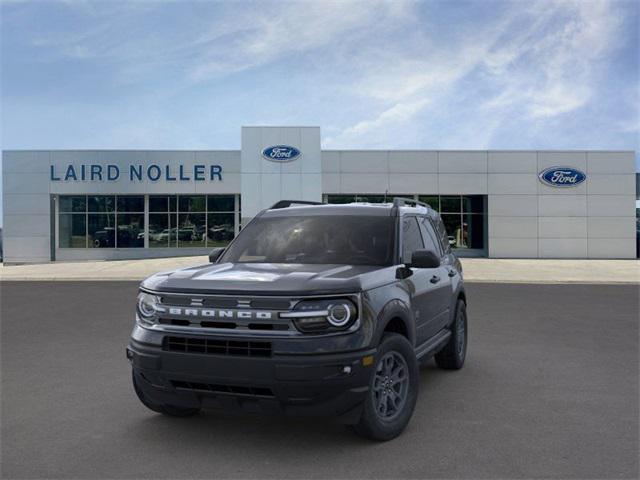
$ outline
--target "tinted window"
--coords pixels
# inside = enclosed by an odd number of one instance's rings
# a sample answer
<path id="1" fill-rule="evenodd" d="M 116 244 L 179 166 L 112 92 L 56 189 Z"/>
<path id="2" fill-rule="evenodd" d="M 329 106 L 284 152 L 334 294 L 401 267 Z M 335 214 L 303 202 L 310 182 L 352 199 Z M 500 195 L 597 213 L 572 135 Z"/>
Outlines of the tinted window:
<path id="1" fill-rule="evenodd" d="M 438 217 L 435 227 L 442 247 L 444 252 L 448 253 L 451 251 L 449 242 L 449 238 L 442 218 Z"/>
<path id="2" fill-rule="evenodd" d="M 257 218 L 244 228 L 222 257 L 222 262 L 254 263 L 285 263 L 375 265 L 393 265 L 395 219 L 391 217 L 377 217 L 321 215 L 305 217 L 285 217 Z"/>
<path id="3" fill-rule="evenodd" d="M 433 252 L 440 256 L 442 254 L 442 250 L 440 246 L 440 241 L 436 235 L 436 234 L 431 223 L 428 219 L 423 217 L 420 220 L 422 235 L 425 246 L 424 248 Z"/>
<path id="4" fill-rule="evenodd" d="M 405 217 L 403 220 L 403 262 L 408 264 L 411 260 L 412 253 L 416 250 L 425 248 L 424 247 L 416 217 Z"/>

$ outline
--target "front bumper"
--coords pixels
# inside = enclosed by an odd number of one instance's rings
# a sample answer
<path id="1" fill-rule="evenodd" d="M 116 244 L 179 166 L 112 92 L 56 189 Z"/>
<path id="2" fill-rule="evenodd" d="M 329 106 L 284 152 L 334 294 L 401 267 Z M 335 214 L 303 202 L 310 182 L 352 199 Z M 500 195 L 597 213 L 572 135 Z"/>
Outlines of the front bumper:
<path id="1" fill-rule="evenodd" d="M 127 349 L 127 356 L 131 362 L 136 381 L 145 396 L 155 403 L 191 408 L 217 409 L 232 412 L 337 417 L 344 423 L 355 423 L 360 416 L 361 406 L 368 389 L 372 366 L 363 364 L 363 358 L 375 354 L 375 349 L 345 352 L 336 354 L 280 354 L 275 352 L 269 357 L 246 357 L 190 353 L 163 350 L 161 346 L 138 341 L 133 337 Z"/>

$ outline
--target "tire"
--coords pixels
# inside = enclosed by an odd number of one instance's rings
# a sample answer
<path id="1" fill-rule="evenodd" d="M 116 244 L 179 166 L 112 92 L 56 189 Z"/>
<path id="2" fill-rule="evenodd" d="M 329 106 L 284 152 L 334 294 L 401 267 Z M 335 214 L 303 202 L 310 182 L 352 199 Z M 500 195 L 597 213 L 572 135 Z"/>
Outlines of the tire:
<path id="1" fill-rule="evenodd" d="M 187 417 L 195 415 L 201 410 L 198 408 L 186 408 L 165 404 L 164 405 L 155 403 L 147 398 L 139 386 L 138 383 L 135 372 L 132 371 L 132 378 L 134 389 L 138 397 L 142 404 L 152 411 L 173 417 Z"/>
<path id="2" fill-rule="evenodd" d="M 435 355 L 435 361 L 439 368 L 450 370 L 457 370 L 462 368 L 466 359 L 467 340 L 468 335 L 467 324 L 466 303 L 459 299 L 456 306 L 456 315 L 454 321 L 451 326 L 452 335 L 443 349 Z"/>
<path id="3" fill-rule="evenodd" d="M 419 392 L 419 370 L 413 347 L 406 338 L 398 334 L 385 334 L 380 344 L 376 358 L 368 390 L 360 420 L 353 428 L 356 433 L 366 438 L 378 441 L 388 441 L 400 435 L 408 423 L 413 413 Z M 394 383 L 384 383 L 394 377 L 384 375 L 390 368 L 391 373 L 395 370 L 402 381 Z M 404 370 L 404 375 L 400 374 L 399 369 Z"/>

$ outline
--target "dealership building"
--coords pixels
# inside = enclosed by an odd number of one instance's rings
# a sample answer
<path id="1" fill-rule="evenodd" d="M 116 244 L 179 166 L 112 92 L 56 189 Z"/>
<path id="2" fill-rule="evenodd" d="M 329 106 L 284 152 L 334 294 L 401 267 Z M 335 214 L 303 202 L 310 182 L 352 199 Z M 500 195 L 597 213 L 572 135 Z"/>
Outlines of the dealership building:
<path id="1" fill-rule="evenodd" d="M 242 127 L 240 150 L 40 150 L 3 152 L 3 246 L 5 263 L 122 259 L 206 254 L 213 247 L 227 244 L 254 215 L 282 199 L 345 203 L 353 201 L 379 203 L 398 195 L 423 201 L 439 211 L 447 228 L 450 244 L 461 255 L 500 258 L 636 258 L 636 199 L 635 152 L 627 151 L 500 151 L 372 150 L 322 150 L 320 127 Z"/>

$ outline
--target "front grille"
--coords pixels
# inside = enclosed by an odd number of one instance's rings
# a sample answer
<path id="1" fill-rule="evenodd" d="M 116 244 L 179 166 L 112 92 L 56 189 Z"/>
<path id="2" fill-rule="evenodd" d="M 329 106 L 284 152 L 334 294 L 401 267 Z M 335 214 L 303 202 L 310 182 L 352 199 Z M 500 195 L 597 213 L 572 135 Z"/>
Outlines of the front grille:
<path id="1" fill-rule="evenodd" d="M 271 342 L 263 342 L 211 339 L 169 336 L 164 338 L 163 345 L 163 350 L 177 352 L 194 353 L 214 355 L 225 355 L 251 357 L 270 357 L 272 352 Z"/>
<path id="2" fill-rule="evenodd" d="M 188 319 L 160 318 L 157 323 L 164 325 L 182 326 L 186 327 L 197 328 L 226 329 L 245 329 L 254 330 L 277 331 L 286 331 L 291 330 L 290 324 L 282 321 L 278 322 L 278 323 L 266 321 L 247 323 L 242 323 L 235 321 L 208 321 L 202 320 L 193 322 Z"/>
<path id="3" fill-rule="evenodd" d="M 264 387 L 244 386 L 240 386 L 200 383 L 174 380 L 170 380 L 172 385 L 175 389 L 203 392 L 219 393 L 237 395 L 268 397 L 274 398 L 273 391 L 269 388 Z"/>

